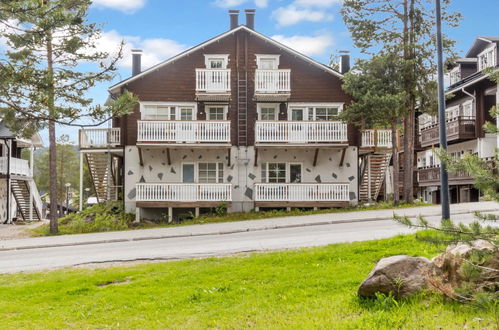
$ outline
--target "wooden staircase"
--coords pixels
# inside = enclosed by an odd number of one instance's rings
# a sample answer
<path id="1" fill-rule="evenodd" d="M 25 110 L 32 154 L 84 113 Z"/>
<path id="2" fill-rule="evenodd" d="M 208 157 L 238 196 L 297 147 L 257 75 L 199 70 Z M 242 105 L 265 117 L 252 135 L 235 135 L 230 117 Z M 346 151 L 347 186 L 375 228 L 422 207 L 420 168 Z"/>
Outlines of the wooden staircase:
<path id="1" fill-rule="evenodd" d="M 89 170 L 92 180 L 96 194 L 98 202 L 104 202 L 110 200 L 116 200 L 116 189 L 113 189 L 115 180 L 110 165 L 109 160 L 109 156 L 107 152 L 90 152 L 85 154 Z M 109 189 L 109 197 L 108 194 L 108 187 Z"/>
<path id="2" fill-rule="evenodd" d="M 11 190 L 17 205 L 18 211 L 18 215 L 20 214 L 23 220 L 42 220 L 40 205 L 37 205 L 36 200 L 38 193 L 33 191 L 32 194 L 33 198 L 32 213 L 32 219 L 30 219 L 30 190 L 32 187 L 31 180 L 27 179 L 11 179 Z"/>
<path id="3" fill-rule="evenodd" d="M 376 201 L 379 195 L 382 186 L 385 179 L 385 174 L 390 162 L 392 155 L 391 153 L 384 153 L 380 154 L 370 154 L 366 156 L 362 174 L 361 182 L 359 190 L 359 201 Z"/>

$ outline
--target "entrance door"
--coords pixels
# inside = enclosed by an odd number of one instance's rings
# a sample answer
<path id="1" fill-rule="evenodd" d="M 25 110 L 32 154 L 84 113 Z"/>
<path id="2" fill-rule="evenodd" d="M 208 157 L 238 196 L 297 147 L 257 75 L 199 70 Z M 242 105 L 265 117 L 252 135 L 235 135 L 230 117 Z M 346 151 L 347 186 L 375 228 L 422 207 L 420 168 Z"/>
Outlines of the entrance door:
<path id="1" fill-rule="evenodd" d="M 305 113 L 304 109 L 300 108 L 291 108 L 291 118 L 292 122 L 289 127 L 289 142 L 307 142 L 307 131 L 305 125 L 307 123 L 303 122 L 305 117 Z"/>
<path id="2" fill-rule="evenodd" d="M 191 143 L 196 141 L 196 121 L 194 121 L 194 108 L 188 107 L 180 108 L 180 120 L 177 124 L 177 133 L 176 131 L 177 138 L 177 142 L 183 143 L 186 142 L 191 142 Z"/>
<path id="3" fill-rule="evenodd" d="M 290 164 L 290 175 L 289 182 L 292 183 L 301 183 L 302 181 L 302 168 L 301 164 Z"/>

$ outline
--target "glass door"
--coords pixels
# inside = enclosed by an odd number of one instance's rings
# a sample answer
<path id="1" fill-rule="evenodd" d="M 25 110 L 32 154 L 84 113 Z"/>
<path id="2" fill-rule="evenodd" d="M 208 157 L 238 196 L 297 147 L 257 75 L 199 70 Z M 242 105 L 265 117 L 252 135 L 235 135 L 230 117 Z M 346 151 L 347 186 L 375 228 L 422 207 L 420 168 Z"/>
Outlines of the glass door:
<path id="1" fill-rule="evenodd" d="M 178 122 L 177 132 L 177 142 L 196 142 L 196 126 L 195 128 L 196 122 L 193 120 L 195 119 L 194 108 L 190 107 L 181 107 L 180 110 L 180 122 Z"/>
<path id="2" fill-rule="evenodd" d="M 305 114 L 305 109 L 301 108 L 291 108 L 291 120 L 293 122 L 289 124 L 289 137 L 288 135 L 289 142 L 293 142 L 297 143 L 302 142 L 302 143 L 307 141 L 307 135 L 305 127 L 306 123 L 304 122 Z"/>
<path id="3" fill-rule="evenodd" d="M 194 183 L 195 181 L 195 165 L 193 164 L 183 164 L 182 167 L 182 182 L 185 183 Z"/>

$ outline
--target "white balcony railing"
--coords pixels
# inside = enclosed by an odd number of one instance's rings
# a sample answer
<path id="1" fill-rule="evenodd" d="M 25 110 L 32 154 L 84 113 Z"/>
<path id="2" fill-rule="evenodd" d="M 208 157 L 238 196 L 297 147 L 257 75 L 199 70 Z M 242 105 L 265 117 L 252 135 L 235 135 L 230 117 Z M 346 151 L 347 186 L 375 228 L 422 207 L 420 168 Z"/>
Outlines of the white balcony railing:
<path id="1" fill-rule="evenodd" d="M 286 201 L 295 202 L 312 201 L 322 202 L 326 201 L 331 202 L 337 202 L 349 201 L 349 184 L 323 183 L 257 183 L 255 186 L 255 201 L 265 202 Z"/>
<path id="2" fill-rule="evenodd" d="M 361 147 L 373 147 L 392 148 L 392 135 L 391 130 L 379 130 L 370 129 L 362 131 L 362 141 Z"/>
<path id="3" fill-rule="evenodd" d="M 340 121 L 256 121 L 256 142 L 261 143 L 324 143 L 347 142 L 347 124 Z"/>
<path id="4" fill-rule="evenodd" d="M 137 190 L 136 201 L 151 201 L 188 202 L 227 202 L 232 200 L 231 184 L 217 183 L 140 183 L 136 185 Z"/>
<path id="5" fill-rule="evenodd" d="M 230 77 L 231 69 L 196 69 L 196 91 L 201 92 L 208 92 L 206 93 L 215 92 L 224 92 L 222 93 L 230 92 Z"/>
<path id="6" fill-rule="evenodd" d="M 31 170 L 30 172 L 29 162 L 26 160 L 11 157 L 10 160 L 10 174 L 14 175 L 31 176 Z M 4 174 L 8 174 L 7 168 L 8 170 L 8 161 L 7 157 L 0 157 L 0 173 Z"/>
<path id="7" fill-rule="evenodd" d="M 138 121 L 138 142 L 160 142 L 183 143 L 196 143 L 200 142 L 209 143 L 230 143 L 230 121 Z"/>
<path id="8" fill-rule="evenodd" d="M 288 93 L 291 91 L 290 84 L 290 70 L 260 70 L 256 69 L 255 86 L 255 93 Z"/>
<path id="9" fill-rule="evenodd" d="M 102 129 L 84 129 L 80 130 L 80 139 L 79 137 L 80 148 L 104 148 L 110 146 L 117 146 L 121 144 L 120 128 L 104 128 Z"/>

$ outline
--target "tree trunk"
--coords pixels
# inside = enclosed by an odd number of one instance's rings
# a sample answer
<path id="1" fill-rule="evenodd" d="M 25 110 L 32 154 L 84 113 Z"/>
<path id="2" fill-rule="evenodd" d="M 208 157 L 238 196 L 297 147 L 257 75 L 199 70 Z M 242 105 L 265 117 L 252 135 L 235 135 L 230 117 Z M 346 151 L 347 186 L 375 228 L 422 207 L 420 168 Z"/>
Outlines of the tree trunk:
<path id="1" fill-rule="evenodd" d="M 55 89 L 53 78 L 53 59 L 52 36 L 49 32 L 48 34 L 46 47 L 47 59 L 48 89 L 47 88 L 48 98 L 48 108 L 51 119 L 48 126 L 49 130 L 49 171 L 50 175 L 49 184 L 50 210 L 50 232 L 54 234 L 58 232 L 58 221 L 57 204 L 58 200 L 57 185 L 57 145 L 54 118 L 55 120 L 55 103 L 54 99 L 55 95 L 54 89 Z"/>
<path id="2" fill-rule="evenodd" d="M 391 132 L 392 136 L 392 146 L 393 168 L 393 179 L 392 177 L 393 183 L 393 199 L 394 205 L 399 205 L 399 159 L 397 139 L 397 121 L 395 118 L 392 122 Z"/>

